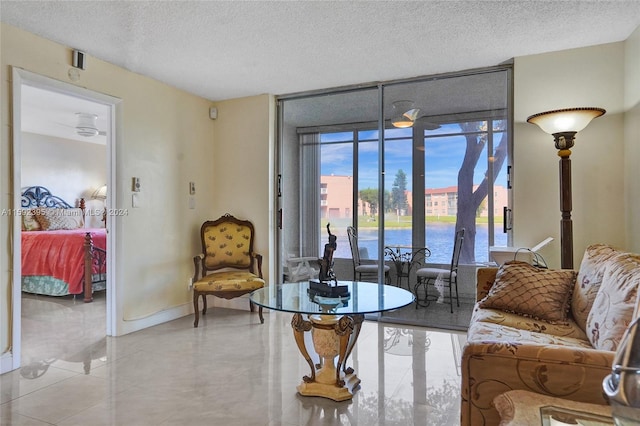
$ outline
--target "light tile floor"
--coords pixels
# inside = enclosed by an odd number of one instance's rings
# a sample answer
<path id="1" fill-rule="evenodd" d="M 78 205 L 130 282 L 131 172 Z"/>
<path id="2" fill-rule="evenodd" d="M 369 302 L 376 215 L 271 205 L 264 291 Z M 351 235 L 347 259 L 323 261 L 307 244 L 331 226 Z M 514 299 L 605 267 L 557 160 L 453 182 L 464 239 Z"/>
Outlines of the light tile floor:
<path id="1" fill-rule="evenodd" d="M 412 326 L 366 321 L 349 363 L 363 382 L 352 400 L 338 403 L 324 398 L 299 396 L 295 388 L 310 369 L 296 347 L 290 326 L 291 314 L 275 312 L 265 313 L 265 324 L 260 324 L 258 316 L 247 311 L 213 308 L 201 319 L 199 329 L 192 328 L 192 315 L 118 338 L 104 337 L 104 299 L 98 296 L 95 303 L 87 304 L 69 299 L 25 296 L 23 300 L 23 368 L 0 376 L 0 425 L 11 425 L 345 425 L 455 425 L 459 423 L 460 351 L 466 339 L 464 332 L 451 332 Z"/>

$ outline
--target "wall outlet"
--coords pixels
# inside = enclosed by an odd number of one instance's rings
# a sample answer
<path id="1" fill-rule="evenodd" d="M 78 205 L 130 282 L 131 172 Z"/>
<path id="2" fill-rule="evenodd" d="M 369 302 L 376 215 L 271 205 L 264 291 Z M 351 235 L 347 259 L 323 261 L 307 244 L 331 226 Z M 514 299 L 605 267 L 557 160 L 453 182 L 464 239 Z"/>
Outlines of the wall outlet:
<path id="1" fill-rule="evenodd" d="M 193 288 L 193 284 L 192 277 L 188 277 L 187 282 L 188 282 L 187 287 L 188 291 L 191 291 Z"/>

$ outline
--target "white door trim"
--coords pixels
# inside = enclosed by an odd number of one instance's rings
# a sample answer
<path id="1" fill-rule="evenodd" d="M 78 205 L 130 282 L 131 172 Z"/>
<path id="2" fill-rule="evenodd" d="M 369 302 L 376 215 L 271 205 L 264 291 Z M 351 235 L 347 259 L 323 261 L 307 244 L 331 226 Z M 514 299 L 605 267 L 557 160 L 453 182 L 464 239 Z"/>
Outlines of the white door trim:
<path id="1" fill-rule="evenodd" d="M 21 89 L 23 84 L 76 97 L 105 105 L 109 111 L 108 119 L 110 130 L 107 135 L 107 182 L 109 190 L 109 195 L 106 208 L 110 211 L 115 208 L 116 192 L 116 141 L 120 136 L 116 122 L 122 118 L 122 100 L 117 98 L 34 73 L 17 67 L 12 67 L 12 87 L 13 93 L 12 102 L 13 188 L 13 209 L 19 209 L 21 205 Z M 16 369 L 20 367 L 21 352 L 21 256 L 21 225 L 19 220 L 14 220 L 12 230 L 13 239 L 12 282 L 12 294 L 11 369 Z M 107 313 L 106 334 L 110 336 L 116 333 L 117 290 L 115 285 L 116 245 L 116 216 L 107 214 L 107 245 L 108 249 L 107 264 Z M 0 373 L 4 373 L 10 363 L 4 361 L 0 366 Z"/>

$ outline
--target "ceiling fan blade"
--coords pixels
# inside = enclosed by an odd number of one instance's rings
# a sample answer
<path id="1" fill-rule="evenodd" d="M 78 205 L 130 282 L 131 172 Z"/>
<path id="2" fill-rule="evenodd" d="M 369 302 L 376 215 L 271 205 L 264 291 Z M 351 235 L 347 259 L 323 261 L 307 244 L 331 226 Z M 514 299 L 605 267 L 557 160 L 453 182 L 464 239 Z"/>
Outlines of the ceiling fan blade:
<path id="1" fill-rule="evenodd" d="M 417 123 L 426 130 L 435 130 L 441 127 L 440 124 L 433 122 L 429 121 L 429 117 L 425 116 L 421 116 L 421 117 L 416 118 L 415 123 Z"/>
<path id="2" fill-rule="evenodd" d="M 75 126 L 74 126 L 67 124 L 55 121 L 52 121 L 54 124 L 68 128 L 75 129 Z"/>
<path id="3" fill-rule="evenodd" d="M 409 120 L 414 121 L 418 118 L 418 115 L 420 111 L 418 108 L 413 108 L 403 113 L 403 116 L 409 119 Z"/>
<path id="4" fill-rule="evenodd" d="M 54 124 L 70 129 L 74 129 L 72 130 L 77 133 L 78 129 L 76 126 L 71 125 L 59 122 L 53 121 Z M 106 136 L 107 132 L 105 131 L 98 131 L 98 135 L 95 136 Z"/>

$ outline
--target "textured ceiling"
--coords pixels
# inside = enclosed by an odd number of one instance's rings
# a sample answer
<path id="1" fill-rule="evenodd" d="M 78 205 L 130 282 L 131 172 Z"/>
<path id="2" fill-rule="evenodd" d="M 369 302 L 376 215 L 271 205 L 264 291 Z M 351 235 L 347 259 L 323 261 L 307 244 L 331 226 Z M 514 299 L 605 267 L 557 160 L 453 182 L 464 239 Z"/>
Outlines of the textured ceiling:
<path id="1" fill-rule="evenodd" d="M 514 57 L 625 40 L 640 23 L 640 1 L 426 1 L 418 2 L 384 1 L 359 2 L 353 1 L 246 2 L 210 1 L 104 1 L 38 2 L 2 0 L 0 4 L 0 19 L 4 22 L 88 53 L 88 69 L 93 56 L 212 100 L 220 100 L 266 93 L 279 95 L 348 85 L 413 77 L 495 65 Z"/>

